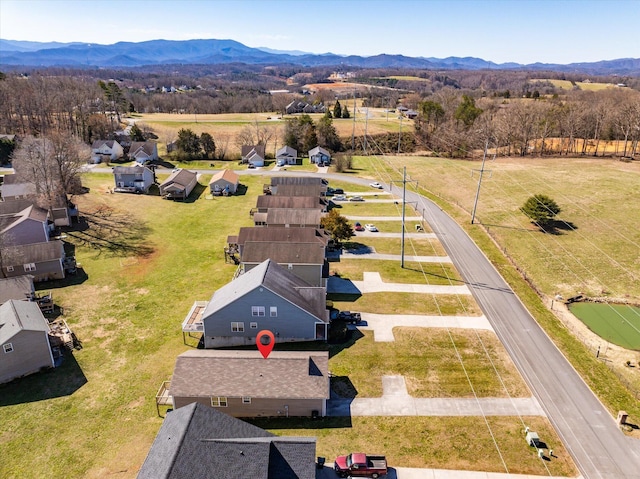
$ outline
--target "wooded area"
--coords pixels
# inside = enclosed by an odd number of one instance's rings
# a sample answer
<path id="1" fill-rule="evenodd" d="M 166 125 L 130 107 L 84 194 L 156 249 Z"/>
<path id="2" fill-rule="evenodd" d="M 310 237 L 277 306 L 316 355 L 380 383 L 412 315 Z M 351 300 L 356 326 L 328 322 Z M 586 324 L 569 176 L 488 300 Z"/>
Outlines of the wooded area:
<path id="1" fill-rule="evenodd" d="M 364 107 L 394 109 L 401 105 L 419 112 L 413 126 L 402 130 L 402 152 L 409 152 L 413 149 L 458 158 L 468 157 L 488 142 L 491 149 L 500 155 L 613 155 L 627 157 L 637 155 L 640 132 L 640 91 L 640 80 L 626 77 L 624 86 L 619 86 L 620 78 L 591 78 L 590 82 L 611 83 L 611 87 L 597 90 L 580 90 L 577 83 L 586 79 L 582 76 L 551 73 L 512 71 L 450 71 L 446 72 L 416 71 L 360 70 L 350 81 L 362 84 L 363 88 L 350 93 L 332 86 L 307 92 L 306 83 L 316 81 L 327 82 L 330 70 L 317 68 L 303 73 L 300 67 L 282 67 L 230 66 L 195 67 L 184 67 L 170 74 L 166 72 L 50 69 L 26 74 L 2 74 L 0 84 L 0 134 L 47 136 L 57 133 L 71 134 L 87 143 L 100 139 L 112 139 L 122 127 L 121 120 L 124 114 L 158 112 L 193 114 L 211 114 L 235 112 L 284 112 L 286 105 L 296 98 L 311 104 L 323 103 L 332 112 L 337 99 L 358 95 Z M 336 139 L 328 121 L 317 122 L 315 136 L 299 121 L 288 128 L 289 142 L 307 150 L 315 141 L 332 150 L 362 146 L 362 141 L 351 138 Z M 396 138 L 380 138 L 380 144 L 387 145 L 381 153 L 393 152 L 398 142 Z M 574 87 L 568 91 L 554 85 L 554 79 L 564 80 Z M 614 151 L 604 149 L 604 142 L 618 140 Z M 270 89 L 285 89 L 291 93 L 269 93 Z M 229 140 L 218 141 L 213 131 L 213 141 L 220 146 Z"/>

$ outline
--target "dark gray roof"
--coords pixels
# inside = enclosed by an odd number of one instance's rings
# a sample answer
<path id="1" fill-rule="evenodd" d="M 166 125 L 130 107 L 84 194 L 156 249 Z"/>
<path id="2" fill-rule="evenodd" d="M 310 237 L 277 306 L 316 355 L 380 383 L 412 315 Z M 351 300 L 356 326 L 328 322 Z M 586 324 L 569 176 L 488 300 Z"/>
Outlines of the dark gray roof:
<path id="1" fill-rule="evenodd" d="M 325 259 L 325 245 L 317 242 L 306 242 L 302 243 L 286 242 L 264 241 L 248 241 L 244 243 L 241 260 L 244 263 L 260 263 L 267 259 L 274 261 L 279 264 L 291 264 L 320 265 L 324 263 Z"/>
<path id="2" fill-rule="evenodd" d="M 238 236 L 234 238 L 234 243 L 242 245 L 248 241 L 266 241 L 289 242 L 312 242 L 317 241 L 325 245 L 329 242 L 330 237 L 323 229 L 309 228 L 297 228 L 275 227 L 263 228 L 265 227 L 241 227 Z"/>
<path id="3" fill-rule="evenodd" d="M 32 295 L 35 292 L 32 275 L 22 275 L 24 276 L 11 277 L 13 278 L 0 279 L 0 305 L 11 299 L 18 300 L 28 300 Z"/>
<path id="4" fill-rule="evenodd" d="M 332 155 L 327 150 L 319 146 L 316 146 L 316 147 L 308 151 L 309 156 L 311 156 L 316 155 L 320 153 L 322 154 L 330 157 Z"/>
<path id="5" fill-rule="evenodd" d="M 152 171 L 144 166 L 128 166 L 130 167 L 122 166 L 117 166 L 112 169 L 114 174 L 123 174 L 127 175 L 132 174 L 142 174 L 145 170 Z"/>
<path id="6" fill-rule="evenodd" d="M 59 240 L 53 241 L 23 245 L 9 246 L 2 248 L 2 255 L 5 266 L 12 265 L 21 265 L 27 263 L 36 263 L 60 259 L 64 257 L 64 249 L 63 242 Z"/>
<path id="7" fill-rule="evenodd" d="M 266 146 L 258 144 L 260 145 L 242 145 L 241 148 L 241 155 L 243 158 L 248 156 L 252 151 L 253 150 L 260 156 L 263 158 L 265 157 L 265 147 Z"/>
<path id="8" fill-rule="evenodd" d="M 257 198 L 256 206 L 260 209 L 277 208 L 290 208 L 313 209 L 323 210 L 327 203 L 318 196 L 282 196 L 262 195 Z"/>
<path id="9" fill-rule="evenodd" d="M 281 148 L 276 152 L 276 158 L 283 157 L 289 157 L 296 158 L 297 156 L 297 150 L 289 146 L 285 146 Z"/>
<path id="10" fill-rule="evenodd" d="M 188 479 L 221 478 L 274 479 L 315 479 L 315 438 L 282 438 L 202 404 L 193 403 L 182 408 L 168 413 L 138 474 L 138 479 Z"/>
<path id="11" fill-rule="evenodd" d="M 241 350 L 192 349 L 180 354 L 177 359 L 171 381 L 170 392 L 173 397 L 210 397 L 215 396 L 235 398 L 245 397 L 270 399 L 275 398 L 288 400 L 293 399 L 329 399 L 328 351 L 273 351 L 266 361 L 258 350 Z"/>
<path id="12" fill-rule="evenodd" d="M 216 291 L 212 297 L 203 313 L 203 318 L 213 314 L 245 295 L 259 287 L 263 287 L 280 296 L 301 309 L 323 321 L 327 322 L 326 299 L 326 292 L 324 288 L 312 286 L 289 271 L 281 267 L 274 261 L 266 260 L 249 271 L 239 276 Z"/>
<path id="13" fill-rule="evenodd" d="M 12 200 L 8 201 L 0 202 L 0 232 L 3 232 L 13 227 L 19 223 L 28 219 L 31 219 L 45 223 L 48 218 L 48 212 L 45 210 L 27 201 L 27 202 L 20 200 Z M 10 211 L 12 210 L 19 210 L 14 213 L 6 213 L 3 211 Z M 26 205 L 23 209 L 19 209 L 22 205 Z M 15 206 L 11 203 L 18 203 Z"/>
<path id="14" fill-rule="evenodd" d="M 160 186 L 160 188 L 165 188 L 173 184 L 184 189 L 190 183 L 197 177 L 197 174 L 188 170 L 184 169 L 179 169 L 171 174 Z"/>
<path id="15" fill-rule="evenodd" d="M 12 337 L 23 330 L 48 332 L 50 328 L 37 303 L 11 299 L 0 306 L 0 345 L 10 341 Z"/>
<path id="16" fill-rule="evenodd" d="M 146 155 L 151 156 L 155 153 L 157 147 L 155 142 L 145 141 L 147 142 L 132 142 L 131 147 L 130 145 L 129 155 L 133 155 L 141 151 L 145 153 Z"/>
<path id="17" fill-rule="evenodd" d="M 299 225 L 319 225 L 323 214 L 320 210 L 312 209 L 288 208 L 269 208 L 267 212 L 266 223 L 268 225 L 284 225 L 288 224 Z"/>
<path id="18" fill-rule="evenodd" d="M 282 184 L 272 189 L 272 194 L 278 196 L 311 196 L 320 197 L 326 190 L 326 186 L 322 185 L 314 185 L 292 184 Z"/>
<path id="19" fill-rule="evenodd" d="M 271 184 L 272 186 L 284 184 L 310 184 L 326 185 L 327 181 L 323 178 L 306 176 L 273 176 L 271 179 Z"/>

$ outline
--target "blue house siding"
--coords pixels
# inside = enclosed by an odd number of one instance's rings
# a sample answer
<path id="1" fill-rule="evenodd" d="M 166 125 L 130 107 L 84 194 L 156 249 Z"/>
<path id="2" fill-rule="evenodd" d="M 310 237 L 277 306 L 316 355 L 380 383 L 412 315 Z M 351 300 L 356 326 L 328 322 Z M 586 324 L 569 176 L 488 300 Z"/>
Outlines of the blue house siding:
<path id="1" fill-rule="evenodd" d="M 274 333 L 277 342 L 310 341 L 318 339 L 326 340 L 326 326 L 319 327 L 324 331 L 323 337 L 316 338 L 316 323 L 322 323 L 319 319 L 274 293 L 264 287 L 260 287 L 238 298 L 230 304 L 209 316 L 203 318 L 205 342 L 205 348 L 211 348 L 227 346 L 254 345 L 257 333 L 265 328 Z M 264 316 L 252 314 L 252 307 L 264 308 Z M 237 326 L 241 323 L 244 331 L 232 331 L 232 322 Z M 272 316 L 271 308 L 275 308 L 276 316 Z"/>

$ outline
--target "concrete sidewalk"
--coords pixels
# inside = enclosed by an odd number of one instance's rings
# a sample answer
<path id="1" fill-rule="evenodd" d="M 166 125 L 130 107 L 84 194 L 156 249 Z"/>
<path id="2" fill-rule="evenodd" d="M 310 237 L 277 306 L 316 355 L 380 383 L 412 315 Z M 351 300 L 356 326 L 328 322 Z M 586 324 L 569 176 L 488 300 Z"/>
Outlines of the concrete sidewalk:
<path id="1" fill-rule="evenodd" d="M 351 221 L 369 222 L 384 221 L 397 221 L 402 222 L 402 216 L 346 216 L 347 219 Z M 405 222 L 411 221 L 412 222 L 419 222 L 423 221 L 423 218 L 419 216 L 405 216 Z"/>
<path id="2" fill-rule="evenodd" d="M 470 295 L 470 289 L 465 285 L 441 285 L 390 283 L 383 282 L 379 273 L 375 272 L 363 272 L 363 281 L 352 281 L 354 286 L 363 293 L 390 292 L 401 292 L 414 293 L 433 294 Z"/>
<path id="3" fill-rule="evenodd" d="M 360 253 L 356 252 L 354 253 L 342 250 L 344 251 L 326 255 L 330 258 L 359 259 L 386 260 L 390 260 L 401 261 L 401 255 L 393 254 L 370 253 L 364 252 Z M 447 256 L 415 256 L 405 255 L 405 261 L 432 263 L 451 263 L 451 259 Z"/>
<path id="4" fill-rule="evenodd" d="M 384 479 L 567 479 L 567 477 L 530 475 L 526 474 L 516 474 L 474 471 L 431 469 L 395 467 L 390 467 L 387 475 Z M 321 469 L 316 469 L 316 479 L 335 479 L 338 477 L 333 469 L 333 463 L 325 463 L 325 467 Z M 577 479 L 583 479 L 580 475 Z"/>
<path id="5" fill-rule="evenodd" d="M 390 342 L 395 340 L 393 333 L 393 327 L 413 327 L 436 328 L 473 329 L 493 331 L 494 330 L 485 316 L 441 316 L 419 315 L 387 315 L 361 312 L 363 322 L 355 326 L 349 326 L 364 330 L 373 330 L 374 334 L 374 341 L 379 342 Z"/>
<path id="6" fill-rule="evenodd" d="M 383 395 L 379 398 L 360 398 L 348 399 L 336 398 L 328 400 L 327 411 L 328 416 L 497 416 L 546 416 L 535 397 L 517 398 L 412 398 L 407 391 L 404 376 L 382 376 Z"/>

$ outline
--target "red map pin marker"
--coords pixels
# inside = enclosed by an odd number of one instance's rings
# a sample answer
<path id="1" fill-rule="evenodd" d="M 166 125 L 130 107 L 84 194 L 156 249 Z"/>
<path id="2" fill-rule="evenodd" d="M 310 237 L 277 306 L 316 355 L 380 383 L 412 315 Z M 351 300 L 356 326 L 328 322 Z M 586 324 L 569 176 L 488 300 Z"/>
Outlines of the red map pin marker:
<path id="1" fill-rule="evenodd" d="M 267 330 L 263 330 L 257 333 L 256 340 L 256 344 L 260 352 L 265 359 L 267 359 L 274 347 L 275 343 L 275 339 L 274 335 L 271 331 Z M 268 344 L 264 344 L 261 339 L 265 336 L 269 338 L 270 342 Z"/>

